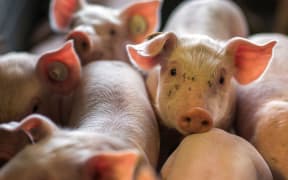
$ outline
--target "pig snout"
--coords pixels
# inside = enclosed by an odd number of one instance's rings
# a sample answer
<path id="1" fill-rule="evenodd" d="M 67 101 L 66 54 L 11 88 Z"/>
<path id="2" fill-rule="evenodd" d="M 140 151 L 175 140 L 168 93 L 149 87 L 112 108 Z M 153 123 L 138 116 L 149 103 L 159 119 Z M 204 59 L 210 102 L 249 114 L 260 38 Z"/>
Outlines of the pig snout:
<path id="1" fill-rule="evenodd" d="M 75 46 L 76 50 L 83 53 L 88 52 L 89 52 L 92 45 L 92 43 L 90 39 L 88 34 L 84 32 L 78 31 L 71 31 L 73 32 L 69 33 L 66 39 L 69 40 L 70 40 L 70 39 L 74 41 Z"/>
<path id="2" fill-rule="evenodd" d="M 211 116 L 209 112 L 206 110 L 202 108 L 199 107 L 195 107 L 187 111 L 180 115 L 177 121 L 180 131 L 184 132 L 184 134 L 199 133 L 205 132 L 209 130 L 213 127 L 213 121 Z"/>
<path id="3" fill-rule="evenodd" d="M 100 46 L 97 44 L 101 44 L 100 39 L 94 36 L 95 33 L 82 31 L 77 29 L 73 31 L 72 31 L 67 35 L 66 40 L 73 40 L 75 45 L 75 49 L 78 55 L 80 56 L 81 62 L 84 65 L 95 59 L 99 59 L 103 58 L 104 55 L 102 50 L 98 47 L 96 46 Z"/>

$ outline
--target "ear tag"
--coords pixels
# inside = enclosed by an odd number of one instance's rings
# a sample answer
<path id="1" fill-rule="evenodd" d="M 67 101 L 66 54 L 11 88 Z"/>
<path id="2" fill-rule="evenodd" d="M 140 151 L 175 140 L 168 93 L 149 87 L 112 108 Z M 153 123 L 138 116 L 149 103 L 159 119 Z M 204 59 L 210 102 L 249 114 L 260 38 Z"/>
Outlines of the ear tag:
<path id="1" fill-rule="evenodd" d="M 130 32 L 133 36 L 137 36 L 137 35 L 145 33 L 147 31 L 148 27 L 146 19 L 143 16 L 139 15 L 135 15 L 130 19 L 129 24 L 129 28 Z"/>
<path id="2" fill-rule="evenodd" d="M 68 69 L 65 64 L 55 61 L 57 62 L 52 63 L 49 67 L 48 69 L 49 73 L 49 76 L 52 80 L 57 81 L 65 81 L 68 77 L 69 74 Z"/>

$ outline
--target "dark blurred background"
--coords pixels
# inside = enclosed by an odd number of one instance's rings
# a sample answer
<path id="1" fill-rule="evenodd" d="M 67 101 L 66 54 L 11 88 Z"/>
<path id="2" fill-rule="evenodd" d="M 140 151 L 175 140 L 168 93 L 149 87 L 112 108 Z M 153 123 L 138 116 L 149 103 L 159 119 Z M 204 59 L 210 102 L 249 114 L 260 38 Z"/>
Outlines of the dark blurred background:
<path id="1" fill-rule="evenodd" d="M 2 53 L 13 50 L 21 51 L 24 50 L 28 50 L 45 36 L 49 36 L 52 32 L 49 27 L 48 21 L 48 12 L 50 0 L 0 0 L 0 53 Z M 248 21 L 250 30 L 250 34 L 261 32 L 279 32 L 287 34 L 288 30 L 287 23 L 288 25 L 288 0 L 234 0 L 235 3 L 238 4 L 243 11 Z M 162 22 L 161 29 L 169 17 L 169 15 L 177 5 L 181 3 L 184 0 L 164 0 L 162 8 Z"/>

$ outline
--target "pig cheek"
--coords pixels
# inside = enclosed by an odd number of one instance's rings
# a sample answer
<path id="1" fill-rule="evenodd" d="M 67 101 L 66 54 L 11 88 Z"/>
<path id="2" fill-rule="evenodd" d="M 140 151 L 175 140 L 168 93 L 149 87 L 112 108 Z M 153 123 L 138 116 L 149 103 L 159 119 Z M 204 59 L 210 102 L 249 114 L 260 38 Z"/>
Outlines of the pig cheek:
<path id="1" fill-rule="evenodd" d="M 209 91 L 210 95 L 209 93 L 207 100 L 207 105 L 210 112 L 214 120 L 214 126 L 217 127 L 226 129 L 230 124 L 230 119 L 233 113 L 234 108 L 235 96 L 235 90 L 232 84 L 231 83 L 227 83 L 222 87 L 218 85 L 216 85 L 213 89 Z"/>
<path id="2" fill-rule="evenodd" d="M 170 85 L 163 86 L 160 88 L 158 102 L 159 100 L 158 107 L 158 111 L 160 116 L 163 121 L 163 123 L 169 127 L 176 127 L 177 125 L 176 118 L 177 120 L 177 115 L 182 110 L 180 109 L 185 109 L 184 105 L 183 105 L 181 97 L 187 97 L 188 94 L 184 94 L 186 93 L 181 90 L 181 85 L 176 83 L 168 84 Z"/>

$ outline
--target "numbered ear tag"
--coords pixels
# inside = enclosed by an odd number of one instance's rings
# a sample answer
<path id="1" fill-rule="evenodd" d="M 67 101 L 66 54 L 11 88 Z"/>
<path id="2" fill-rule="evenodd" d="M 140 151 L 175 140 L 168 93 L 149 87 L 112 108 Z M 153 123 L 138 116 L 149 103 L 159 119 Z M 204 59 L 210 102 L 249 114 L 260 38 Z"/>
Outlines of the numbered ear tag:
<path id="1" fill-rule="evenodd" d="M 135 36 L 145 33 L 147 31 L 148 27 L 147 23 L 144 17 L 139 15 L 136 15 L 132 17 L 129 22 L 129 27 L 130 33 L 134 36 Z"/>

